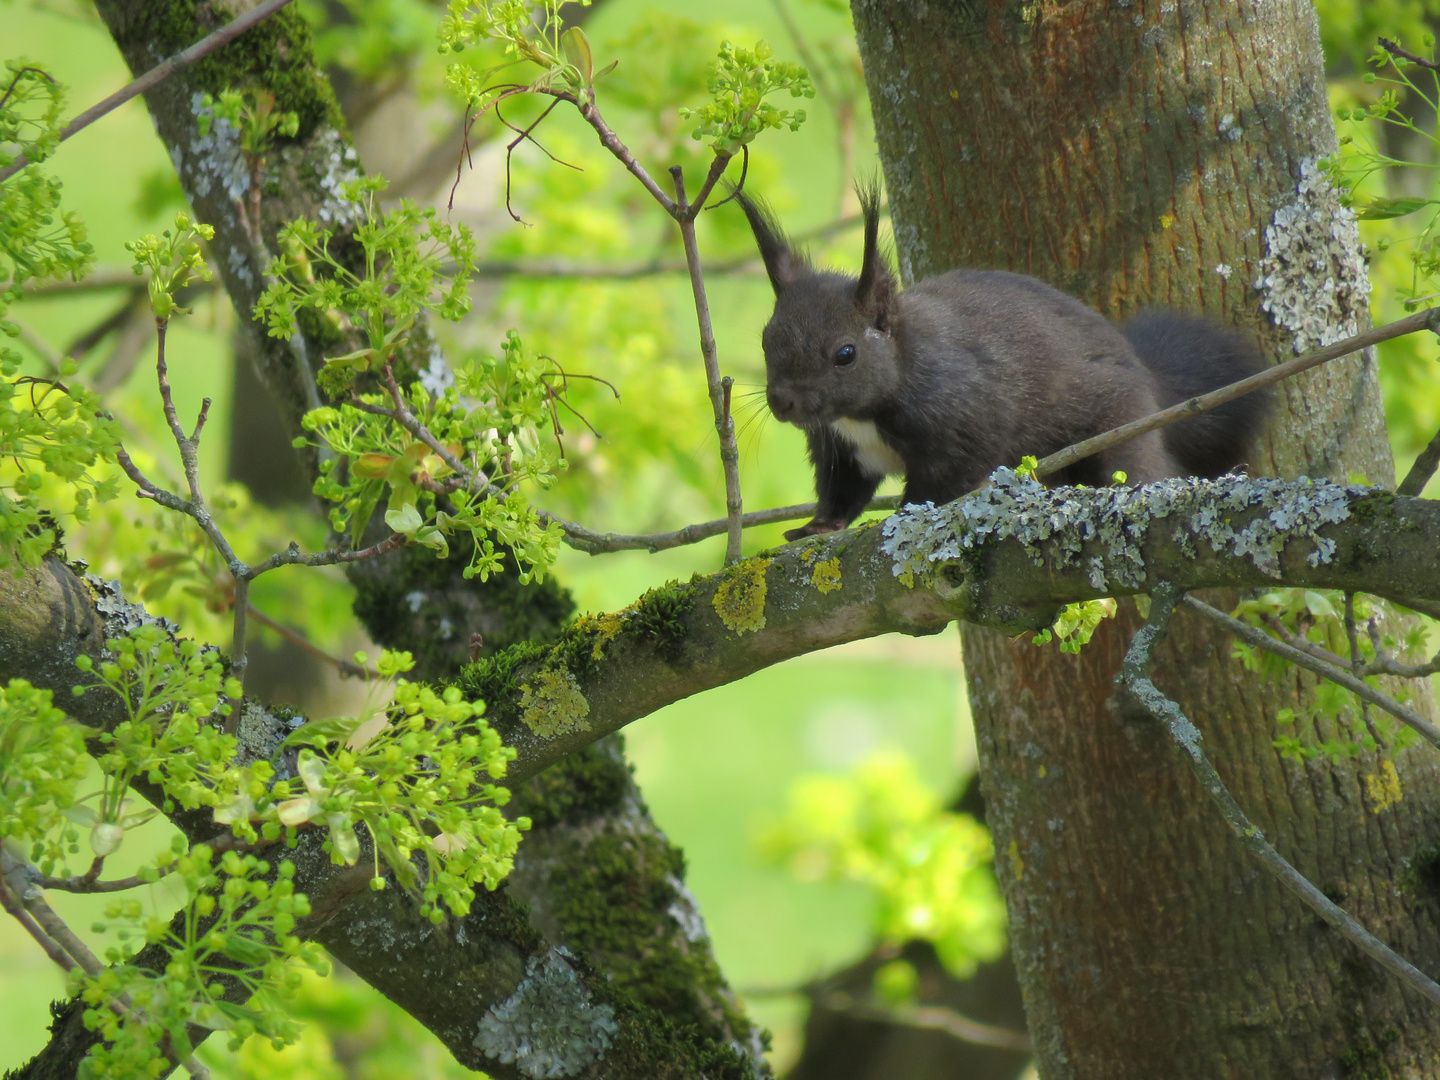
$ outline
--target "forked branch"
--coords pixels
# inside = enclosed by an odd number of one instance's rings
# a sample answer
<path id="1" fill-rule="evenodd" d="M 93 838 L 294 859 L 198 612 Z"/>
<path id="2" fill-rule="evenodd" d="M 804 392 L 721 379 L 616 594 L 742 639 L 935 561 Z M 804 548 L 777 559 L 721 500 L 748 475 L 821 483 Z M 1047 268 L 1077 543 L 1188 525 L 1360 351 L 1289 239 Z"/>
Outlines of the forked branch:
<path id="1" fill-rule="evenodd" d="M 1197 780 L 1213 801 L 1238 840 L 1285 889 L 1297 896 L 1341 935 L 1398 978 L 1440 1006 L 1440 985 L 1365 929 L 1359 922 L 1328 898 L 1275 850 L 1244 812 L 1206 755 L 1201 733 L 1173 701 L 1163 694 L 1148 677 L 1154 648 L 1165 635 L 1176 607 L 1183 601 L 1193 608 L 1197 602 L 1186 598 L 1180 587 L 1163 581 L 1153 590 L 1149 620 L 1136 634 L 1125 657 L 1117 680 L 1156 719 L 1164 724 L 1174 744 L 1181 751 Z"/>

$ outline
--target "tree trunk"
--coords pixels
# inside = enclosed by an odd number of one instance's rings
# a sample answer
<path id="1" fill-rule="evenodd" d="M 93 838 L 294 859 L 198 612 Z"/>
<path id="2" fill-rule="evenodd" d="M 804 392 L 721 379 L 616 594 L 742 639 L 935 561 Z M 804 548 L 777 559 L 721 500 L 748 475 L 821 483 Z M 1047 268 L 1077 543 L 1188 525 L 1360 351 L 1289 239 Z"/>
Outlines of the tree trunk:
<path id="1" fill-rule="evenodd" d="M 1149 303 L 1199 310 L 1256 331 L 1272 359 L 1343 336 L 1367 318 L 1359 240 L 1312 160 L 1334 150 L 1313 9 L 1307 0 L 928 3 L 852 0 L 904 276 L 908 282 L 960 265 L 1031 273 L 1121 319 Z M 1436 1075 L 1440 1015 L 1335 936 L 1248 859 L 1153 723 L 1117 711 L 1111 682 L 1138 617 L 1129 603 L 1076 658 L 966 626 L 964 655 L 1000 877 L 1008 899 L 1014 955 L 1044 1078 L 1082 1077 Z M 1436 759 L 1427 747 L 1398 756 L 1404 800 L 1390 809 L 1368 797 L 1365 783 L 1391 750 L 1296 765 L 1274 749 L 1279 709 L 1301 707 L 1312 683 L 1297 675 L 1265 682 L 1229 658 L 1229 642 L 1192 620 L 1178 619 L 1156 667 L 1157 681 L 1201 728 L 1227 784 L 1283 855 L 1380 937 L 1427 971 L 1440 971 L 1440 896 L 1433 886 L 1440 822 Z M 1328 365 L 1285 385 L 1253 471 L 1394 481 L 1371 355 Z M 1350 737 L 1331 715 L 1295 732 L 1310 743 Z"/>

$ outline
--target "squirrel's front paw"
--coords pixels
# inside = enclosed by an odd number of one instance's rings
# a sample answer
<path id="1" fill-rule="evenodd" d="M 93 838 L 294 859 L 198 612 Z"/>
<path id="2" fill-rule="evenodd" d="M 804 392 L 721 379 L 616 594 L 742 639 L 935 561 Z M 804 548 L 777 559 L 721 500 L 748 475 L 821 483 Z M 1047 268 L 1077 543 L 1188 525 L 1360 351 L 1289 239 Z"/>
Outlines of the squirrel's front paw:
<path id="1" fill-rule="evenodd" d="M 787 541 L 794 541 L 802 539 L 808 536 L 817 535 L 842 530 L 846 527 L 846 523 L 838 521 L 815 518 L 803 526 L 786 531 L 784 535 Z"/>

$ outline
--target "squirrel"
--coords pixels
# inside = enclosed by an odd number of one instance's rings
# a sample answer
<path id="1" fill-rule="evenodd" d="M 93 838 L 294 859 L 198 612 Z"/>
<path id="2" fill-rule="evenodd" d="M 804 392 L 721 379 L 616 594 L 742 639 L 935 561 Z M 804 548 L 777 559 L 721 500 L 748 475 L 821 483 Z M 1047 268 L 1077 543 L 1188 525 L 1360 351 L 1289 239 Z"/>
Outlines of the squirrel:
<path id="1" fill-rule="evenodd" d="M 863 511 L 886 475 L 905 475 L 903 503 L 946 503 L 976 488 L 998 467 L 1019 465 L 1023 455 L 1045 456 L 1088 437 L 1256 373 L 1264 366 L 1254 343 L 1238 332 L 1200 317 L 1162 309 L 1144 310 L 1121 330 L 1083 303 L 1032 277 L 1001 271 L 955 270 L 929 277 L 900 292 L 878 249 L 879 195 L 874 186 L 859 189 L 864 221 L 864 256 L 859 277 L 817 269 L 793 246 L 766 205 L 737 192 L 776 295 L 774 312 L 763 332 L 768 407 L 775 416 L 806 431 L 819 501 L 813 520 L 785 534 L 787 540 L 844 529 Z M 1214 478 L 1242 464 L 1266 414 L 1268 397 L 1255 393 L 1110 448 L 1047 478 L 1047 483 L 1108 485 L 1117 471 L 1133 486 L 1183 474 Z"/>

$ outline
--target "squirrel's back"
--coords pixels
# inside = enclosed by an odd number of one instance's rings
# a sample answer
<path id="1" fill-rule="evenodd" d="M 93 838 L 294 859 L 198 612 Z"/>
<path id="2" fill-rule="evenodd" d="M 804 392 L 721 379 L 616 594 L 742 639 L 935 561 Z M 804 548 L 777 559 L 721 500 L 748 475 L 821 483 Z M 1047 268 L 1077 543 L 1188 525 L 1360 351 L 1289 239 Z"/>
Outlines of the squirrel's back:
<path id="1" fill-rule="evenodd" d="M 1123 327 L 1123 333 L 1140 360 L 1156 377 L 1162 405 L 1166 408 L 1258 373 L 1265 366 L 1255 343 L 1245 334 L 1205 318 L 1164 309 L 1145 309 Z M 1272 399 L 1270 391 L 1260 390 L 1163 429 L 1167 449 L 1194 475 L 1209 478 L 1220 476 L 1247 461 Z"/>

